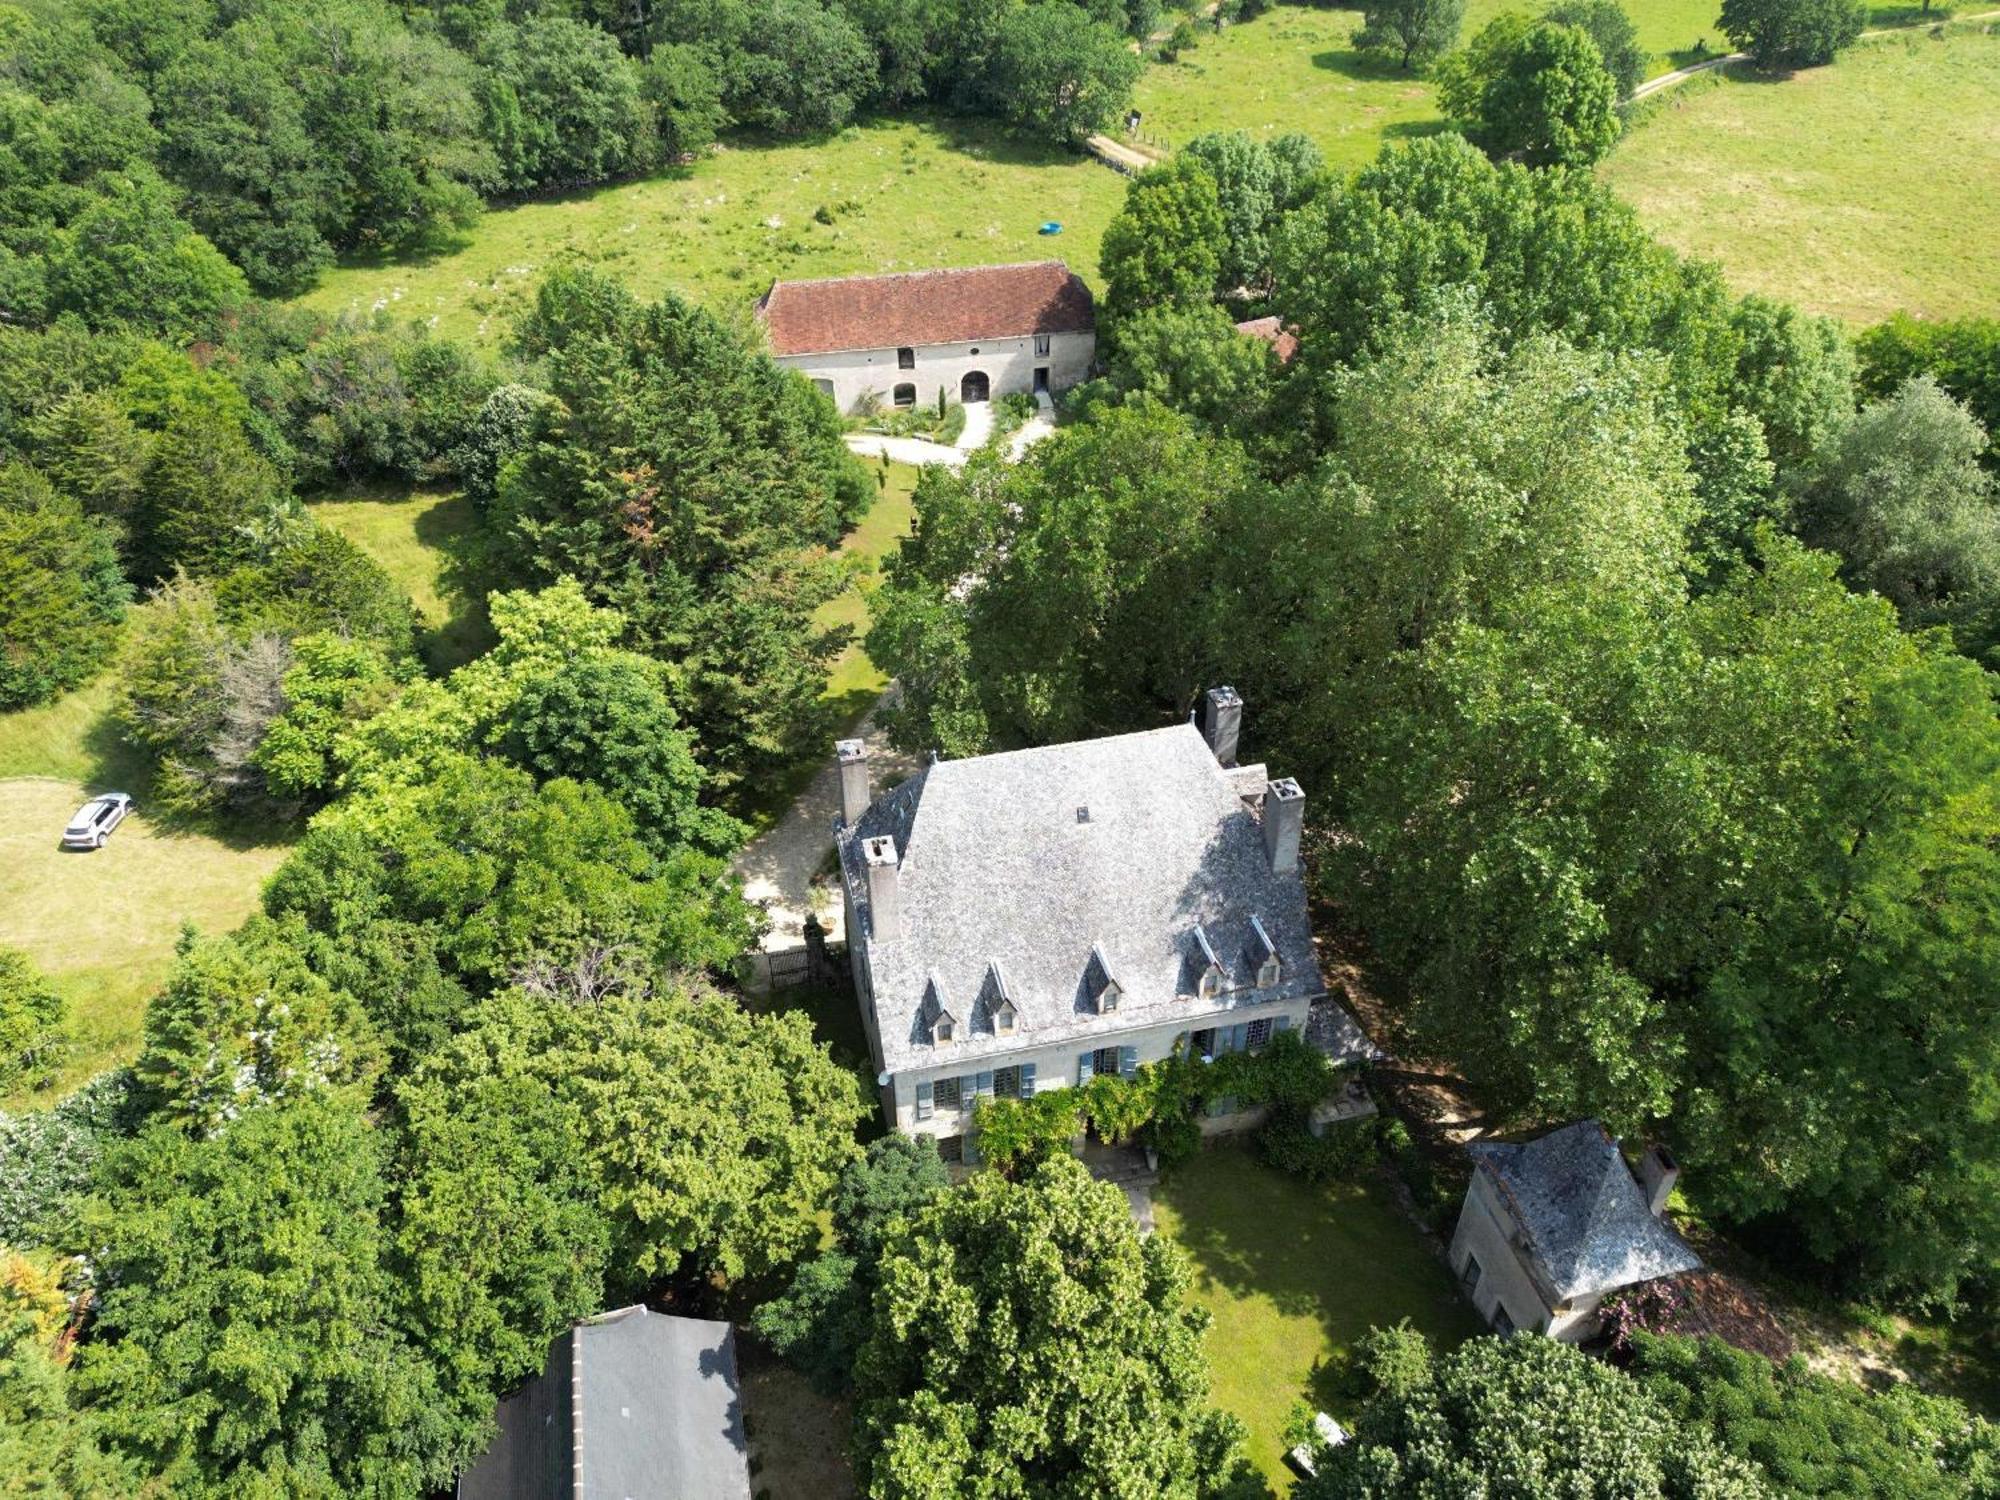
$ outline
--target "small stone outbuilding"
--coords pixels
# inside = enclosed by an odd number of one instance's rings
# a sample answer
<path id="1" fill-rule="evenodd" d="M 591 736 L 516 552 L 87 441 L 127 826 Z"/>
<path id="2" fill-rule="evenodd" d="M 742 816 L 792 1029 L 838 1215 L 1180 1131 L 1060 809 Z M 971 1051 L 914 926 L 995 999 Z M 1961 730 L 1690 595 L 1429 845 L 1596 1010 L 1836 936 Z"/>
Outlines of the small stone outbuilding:
<path id="1" fill-rule="evenodd" d="M 1606 1297 L 1639 1284 L 1700 1268 L 1702 1262 L 1662 1217 L 1679 1169 L 1664 1149 L 1654 1147 L 1642 1158 L 1636 1178 L 1611 1134 L 1597 1120 L 1588 1118 L 1522 1144 L 1480 1143 L 1467 1147 L 1476 1167 L 1450 1248 L 1450 1262 L 1467 1297 L 1486 1321 L 1498 1331 L 1530 1330 L 1575 1343 L 1600 1331 L 1599 1310 Z"/>

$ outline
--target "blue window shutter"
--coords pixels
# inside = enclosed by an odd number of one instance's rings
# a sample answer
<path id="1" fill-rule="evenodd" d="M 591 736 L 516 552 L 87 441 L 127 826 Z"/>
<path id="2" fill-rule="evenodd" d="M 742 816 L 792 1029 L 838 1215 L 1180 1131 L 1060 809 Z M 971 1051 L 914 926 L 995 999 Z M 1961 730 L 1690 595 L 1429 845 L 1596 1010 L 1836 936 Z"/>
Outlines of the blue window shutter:
<path id="1" fill-rule="evenodd" d="M 993 1073 L 988 1070 L 981 1070 L 976 1074 L 975 1089 L 977 1095 L 983 1097 L 991 1097 L 993 1090 Z"/>
<path id="2" fill-rule="evenodd" d="M 1077 1079 L 1079 1087 L 1090 1082 L 1094 1074 L 1094 1054 L 1090 1051 L 1083 1051 L 1078 1057 Z"/>
<path id="3" fill-rule="evenodd" d="M 961 1110 L 969 1109 L 977 1092 L 977 1080 L 976 1075 L 969 1074 L 960 1076 L 960 1106 Z"/>
<path id="4" fill-rule="evenodd" d="M 1279 1015 L 1274 1020 L 1274 1031 L 1282 1031 L 1290 1029 L 1292 1024 L 1291 1016 L 1285 1015 Z"/>
<path id="5" fill-rule="evenodd" d="M 1033 1098 L 1035 1093 L 1036 1064 L 1023 1062 L 1020 1066 L 1020 1097 L 1024 1100 Z"/>
<path id="6" fill-rule="evenodd" d="M 1239 1023 L 1231 1028 L 1230 1045 L 1230 1051 L 1236 1052 L 1244 1049 L 1246 1028 L 1244 1024 Z"/>
<path id="7" fill-rule="evenodd" d="M 933 1085 L 931 1081 L 926 1080 L 916 1083 L 915 1113 L 917 1120 L 926 1120 L 932 1117 L 933 1109 Z"/>
<path id="8" fill-rule="evenodd" d="M 1136 1071 L 1137 1061 L 1137 1048 L 1129 1046 L 1119 1048 L 1119 1062 L 1120 1076 L 1126 1078 L 1132 1077 Z"/>
<path id="9" fill-rule="evenodd" d="M 980 1160 L 976 1133 L 968 1132 L 961 1137 L 961 1152 L 962 1164 L 968 1166 L 977 1166 Z"/>

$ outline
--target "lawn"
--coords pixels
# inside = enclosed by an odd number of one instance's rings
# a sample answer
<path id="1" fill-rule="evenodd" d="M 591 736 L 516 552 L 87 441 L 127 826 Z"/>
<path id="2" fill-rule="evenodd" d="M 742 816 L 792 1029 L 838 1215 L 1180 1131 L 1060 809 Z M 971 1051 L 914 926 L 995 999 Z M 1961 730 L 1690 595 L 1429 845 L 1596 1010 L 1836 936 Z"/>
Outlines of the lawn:
<path id="1" fill-rule="evenodd" d="M 489 211 L 456 251 L 414 263 L 350 265 L 330 273 L 302 303 L 328 312 L 382 308 L 434 322 L 441 331 L 498 342 L 547 268 L 566 259 L 591 263 L 616 273 L 644 297 L 674 288 L 712 307 L 746 313 L 774 280 L 1062 257 L 1086 277 L 1095 276 L 1098 241 L 1123 198 L 1124 180 L 1083 156 L 1014 139 L 986 121 L 941 119 L 864 122 L 825 139 L 765 143 L 736 139 L 690 168 L 635 183 Z M 1062 236 L 1041 237 L 1037 226 L 1052 219 L 1066 225 Z"/>
<path id="2" fill-rule="evenodd" d="M 313 502 L 313 515 L 371 555 L 411 598 L 423 626 L 418 648 L 433 671 L 443 673 L 483 652 L 491 643 L 482 572 L 482 521 L 473 503 L 460 493 L 381 486 L 358 489 Z"/>
<path id="3" fill-rule="evenodd" d="M 139 810 L 97 852 L 64 852 L 59 845 L 62 828 L 90 791 L 106 786 L 108 778 L 15 776 L 0 781 L 0 942 L 23 949 L 69 999 L 72 1052 L 54 1088 L 25 1102 L 45 1102 L 101 1070 L 136 1056 L 144 1006 L 166 975 L 184 922 L 210 933 L 232 930 L 256 907 L 262 884 L 287 853 L 287 845 L 160 826 Z M 0 739 L 11 770 L 22 745 L 36 737 L 21 728 L 24 717 L 83 720 L 72 704 L 93 689 L 56 704 L 0 721 Z M 88 757 L 89 751 L 63 748 L 50 740 L 52 761 Z"/>
<path id="4" fill-rule="evenodd" d="M 824 625 L 845 625 L 857 636 L 831 665 L 825 696 L 836 701 L 849 720 L 864 712 L 887 686 L 888 679 L 869 658 L 860 640 L 869 626 L 868 597 L 881 582 L 881 564 L 909 533 L 914 515 L 913 492 L 920 471 L 913 466 L 881 460 L 865 460 L 878 481 L 878 498 L 860 524 L 842 541 L 841 556 L 854 560 L 857 570 L 854 586 L 821 608 L 816 618 Z"/>
<path id="5" fill-rule="evenodd" d="M 1281 1435 L 1293 1401 L 1309 1391 L 1317 1407 L 1343 1419 L 1353 1415 L 1341 1383 L 1354 1342 L 1371 1327 L 1407 1320 L 1442 1343 L 1453 1344 L 1482 1330 L 1441 1263 L 1379 1185 L 1315 1187 L 1265 1166 L 1240 1147 L 1225 1147 L 1204 1153 L 1162 1181 L 1154 1192 L 1158 1228 L 1188 1252 L 1195 1269 L 1194 1299 L 1213 1315 L 1206 1341 L 1216 1403 L 1247 1423 L 1251 1458 L 1281 1491 L 1289 1485 Z"/>
<path id="6" fill-rule="evenodd" d="M 1778 296 L 1855 323 L 1873 322 L 1899 309 L 1931 317 L 1990 313 L 2000 300 L 2000 36 L 1956 27 L 1940 39 L 1924 33 L 1864 40 L 1831 65 L 1770 83 L 1745 74 L 1678 92 L 1617 148 L 1602 170 L 1660 238 L 1686 252 L 1719 261 L 1734 286 Z"/>
<path id="7" fill-rule="evenodd" d="M 1239 129 L 1262 137 L 1295 130 L 1311 135 L 1335 166 L 1349 171 L 1375 158 L 1384 140 L 1404 139 L 1442 129 L 1429 83 L 1395 66 L 1357 54 L 1349 39 L 1362 20 L 1358 11 L 1281 6 L 1218 35 L 1208 30 L 1177 62 L 1156 64 L 1142 77 L 1133 102 L 1143 115 L 1142 135 L 1151 143 L 1173 148 L 1206 131 Z M 1653 52 L 1649 75 L 1679 66 L 1699 38 L 1720 49 L 1723 41 L 1715 30 L 1716 0 L 1630 0 L 1627 8 L 1639 29 L 1641 44 Z M 1504 9 L 1540 10 L 1534 0 L 1511 6 L 1504 0 L 1471 0 L 1461 35 L 1466 38 Z"/>

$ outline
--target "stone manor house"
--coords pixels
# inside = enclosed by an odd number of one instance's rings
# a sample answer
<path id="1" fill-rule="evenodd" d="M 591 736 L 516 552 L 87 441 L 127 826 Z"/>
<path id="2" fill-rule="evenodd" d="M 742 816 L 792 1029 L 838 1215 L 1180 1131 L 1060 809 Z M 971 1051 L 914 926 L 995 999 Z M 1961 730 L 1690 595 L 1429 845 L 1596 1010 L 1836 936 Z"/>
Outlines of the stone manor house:
<path id="1" fill-rule="evenodd" d="M 1059 260 L 1033 263 L 832 279 L 776 282 L 757 306 L 776 364 L 804 373 L 848 415 L 874 402 L 885 408 L 907 408 L 939 401 L 982 402 L 1006 393 L 1054 394 L 1084 379 L 1095 356 L 1094 305 L 1089 288 Z"/>
<path id="2" fill-rule="evenodd" d="M 1377 1055 L 1350 1016 L 1328 997 L 1315 960 L 1299 858 L 1305 796 L 1297 783 L 1236 762 L 1243 701 L 1229 688 L 1206 695 L 1205 722 L 930 765 L 879 797 L 872 796 L 863 741 L 840 741 L 841 812 L 835 834 L 843 881 L 849 956 L 886 1116 L 899 1130 L 935 1136 L 947 1161 L 976 1161 L 971 1112 L 980 1097 L 1025 1098 L 1168 1057 L 1179 1042 L 1204 1056 L 1261 1048 L 1277 1031 L 1297 1027 L 1341 1064 Z"/>

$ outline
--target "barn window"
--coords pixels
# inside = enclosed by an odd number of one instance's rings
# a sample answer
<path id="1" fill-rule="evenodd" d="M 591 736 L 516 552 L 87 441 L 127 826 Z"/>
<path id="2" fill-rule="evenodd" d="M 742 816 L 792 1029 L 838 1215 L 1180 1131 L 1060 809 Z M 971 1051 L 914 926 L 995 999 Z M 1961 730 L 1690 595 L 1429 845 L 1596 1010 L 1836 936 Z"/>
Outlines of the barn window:
<path id="1" fill-rule="evenodd" d="M 903 383 L 895 386 L 892 395 L 894 407 L 905 409 L 913 407 L 916 402 L 916 387 L 914 383 Z"/>
<path id="2" fill-rule="evenodd" d="M 900 347 L 897 352 L 897 364 L 899 369 L 913 370 L 915 366 L 914 349 L 910 347 Z"/>

